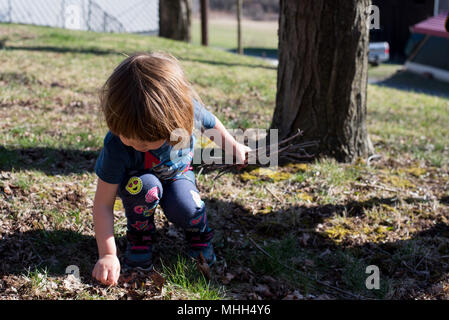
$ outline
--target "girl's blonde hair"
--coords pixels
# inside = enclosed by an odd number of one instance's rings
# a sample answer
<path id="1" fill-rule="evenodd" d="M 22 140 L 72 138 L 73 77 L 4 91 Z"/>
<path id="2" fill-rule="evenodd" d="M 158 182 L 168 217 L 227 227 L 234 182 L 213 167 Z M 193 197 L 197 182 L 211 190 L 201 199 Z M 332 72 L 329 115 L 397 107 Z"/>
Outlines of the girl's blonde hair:
<path id="1" fill-rule="evenodd" d="M 176 129 L 181 128 L 190 136 L 193 130 L 194 118 L 193 98 L 200 102 L 200 98 L 186 78 L 178 60 L 170 54 L 159 52 L 151 53 L 137 53 L 130 56 L 118 65 L 102 87 L 100 94 L 100 104 L 107 125 L 112 133 L 126 138 L 151 142 L 165 139 L 170 145 L 175 145 L 182 137 L 175 141 L 170 140 L 171 133 Z"/>

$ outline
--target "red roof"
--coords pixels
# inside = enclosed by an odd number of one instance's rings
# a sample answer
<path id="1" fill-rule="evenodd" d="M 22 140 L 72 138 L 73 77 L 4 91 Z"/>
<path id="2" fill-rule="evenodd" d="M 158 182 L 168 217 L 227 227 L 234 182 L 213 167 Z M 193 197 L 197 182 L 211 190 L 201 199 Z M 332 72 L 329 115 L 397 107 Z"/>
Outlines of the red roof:
<path id="1" fill-rule="evenodd" d="M 449 38 L 449 32 L 446 32 L 445 25 L 448 15 L 449 14 L 445 13 L 428 19 L 417 24 L 412 27 L 412 32 L 417 33 L 440 37 Z"/>

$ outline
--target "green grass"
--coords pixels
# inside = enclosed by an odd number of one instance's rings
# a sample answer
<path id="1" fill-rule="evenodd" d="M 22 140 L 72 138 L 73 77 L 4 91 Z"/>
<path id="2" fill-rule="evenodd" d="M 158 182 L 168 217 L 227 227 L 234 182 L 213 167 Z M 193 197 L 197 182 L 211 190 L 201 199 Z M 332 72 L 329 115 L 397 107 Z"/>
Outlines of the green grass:
<path id="1" fill-rule="evenodd" d="M 263 21 L 257 22 L 244 20 L 242 24 L 242 40 L 244 48 L 257 48 L 276 49 L 278 45 L 278 28 L 277 21 Z M 210 19 L 209 24 L 209 45 L 213 47 L 228 49 L 235 49 L 237 46 L 237 20 L 227 19 Z M 201 44 L 201 24 L 199 19 L 194 19 L 192 25 L 192 43 L 199 45 Z"/>
<path id="2" fill-rule="evenodd" d="M 380 65 L 375 67 L 371 66 L 369 66 L 369 77 L 378 81 L 380 81 L 388 78 L 398 71 L 402 69 L 403 67 L 402 65 L 396 64 L 385 63 L 384 64 L 380 64 Z"/>
<path id="3" fill-rule="evenodd" d="M 37 269 L 33 270 L 28 270 L 26 275 L 30 280 L 31 288 L 35 290 L 40 290 L 45 285 L 48 280 L 48 271 L 45 269 L 41 270 Z"/>
<path id="4" fill-rule="evenodd" d="M 201 194 L 208 207 L 208 217 L 216 233 L 215 241 L 219 267 L 212 271 L 212 281 L 205 280 L 190 261 L 159 251 L 163 266 L 158 261 L 155 268 L 162 270 L 166 283 L 162 292 L 152 292 L 151 280 L 145 289 L 136 290 L 123 286 L 106 290 L 92 280 L 90 275 L 97 257 L 92 218 L 92 205 L 97 179 L 93 167 L 107 131 L 98 107 L 98 90 L 116 65 L 128 54 L 138 51 L 166 50 L 179 58 L 187 76 L 210 110 L 229 128 L 269 128 L 276 97 L 276 68 L 261 60 L 210 48 L 153 37 L 125 34 L 106 34 L 21 25 L 0 24 L 0 38 L 5 40 L 0 55 L 0 232 L 9 236 L 0 239 L 6 257 L 1 263 L 8 285 L 21 288 L 15 296 L 0 287 L 0 297 L 38 298 L 42 282 L 42 270 L 48 270 L 44 277 L 49 284 L 56 284 L 57 289 L 42 294 L 51 298 L 100 299 L 142 298 L 177 299 L 206 299 L 257 298 L 254 288 L 261 284 L 269 286 L 274 299 L 281 299 L 296 290 L 316 296 L 325 293 L 334 298 L 346 297 L 341 292 L 331 291 L 307 279 L 314 277 L 347 291 L 375 298 L 437 298 L 431 287 L 447 280 L 447 215 L 449 148 L 449 98 L 441 94 L 426 94 L 390 86 L 368 85 L 367 126 L 376 151 L 382 157 L 368 165 L 365 159 L 359 159 L 353 164 L 341 164 L 329 159 L 320 159 L 306 165 L 279 167 L 274 174 L 248 170 L 230 172 L 215 180 L 216 172 L 203 172 L 199 180 Z M 366 292 L 364 288 L 364 268 L 372 263 L 380 266 L 384 283 L 380 292 Z M 65 266 L 80 265 L 83 286 L 78 291 L 63 287 Z M 166 236 L 167 221 L 158 208 L 157 227 L 161 240 L 160 245 L 181 250 L 183 240 Z M 119 248 L 123 250 L 126 220 L 122 207 L 115 209 L 115 234 Z M 222 24 L 220 34 L 211 38 L 212 46 L 234 49 L 234 39 L 225 34 L 235 32 Z M 275 30 L 260 38 L 253 29 L 255 42 L 244 46 L 276 48 Z M 370 76 L 389 80 L 399 66 L 383 65 L 370 71 Z M 274 259 L 268 258 L 247 239 L 250 234 Z M 415 77 L 413 83 L 436 87 L 442 84 Z M 222 283 L 222 277 L 228 274 L 236 276 L 228 283 Z M 264 282 L 267 276 L 273 277 L 279 286 Z M 286 265 L 298 272 L 289 272 L 281 265 Z M 427 270 L 430 274 L 428 281 L 422 278 Z M 34 271 L 24 274 L 24 266 Z M 245 278 L 245 272 L 253 277 Z"/>
<path id="5" fill-rule="evenodd" d="M 218 287 L 206 279 L 204 275 L 198 272 L 194 261 L 189 260 L 179 255 L 174 265 L 165 265 L 162 261 L 162 272 L 167 282 L 168 290 L 171 295 L 183 296 L 191 300 L 220 300 L 225 299 L 225 293 L 224 288 Z"/>
<path id="6" fill-rule="evenodd" d="M 449 153 L 447 142 L 449 138 L 449 127 L 445 124 L 449 122 L 448 103 L 447 98 L 411 92 L 400 91 L 396 89 L 373 86 L 370 89 L 368 116 L 368 123 L 374 142 L 378 142 L 378 136 L 395 154 L 402 153 L 411 154 L 415 159 L 424 160 L 435 166 L 441 167 L 448 165 Z"/>
<path id="7" fill-rule="evenodd" d="M 281 240 L 273 241 L 263 246 L 264 251 L 270 255 L 270 257 L 261 252 L 250 257 L 252 268 L 256 271 L 266 275 L 276 277 L 280 276 L 285 278 L 291 286 L 299 286 L 306 290 L 311 285 L 311 281 L 303 276 L 299 269 L 296 273 L 291 270 L 296 268 L 295 264 L 306 259 L 305 253 L 298 252 L 298 239 L 292 235 L 288 235 L 287 237 Z"/>

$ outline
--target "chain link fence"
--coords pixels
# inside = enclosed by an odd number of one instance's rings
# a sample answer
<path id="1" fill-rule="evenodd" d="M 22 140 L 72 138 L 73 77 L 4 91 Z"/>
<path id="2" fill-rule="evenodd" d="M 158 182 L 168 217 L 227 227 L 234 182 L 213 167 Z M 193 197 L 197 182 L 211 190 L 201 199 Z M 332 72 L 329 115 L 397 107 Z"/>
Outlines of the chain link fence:
<path id="1" fill-rule="evenodd" d="M 159 0 L 130 0 L 126 1 L 120 0 L 36 0 L 32 1 L 26 0 L 0 0 L 0 22 L 28 24 L 56 27 L 79 30 L 86 30 L 100 32 L 113 32 L 120 33 L 124 32 L 157 35 L 159 30 Z"/>

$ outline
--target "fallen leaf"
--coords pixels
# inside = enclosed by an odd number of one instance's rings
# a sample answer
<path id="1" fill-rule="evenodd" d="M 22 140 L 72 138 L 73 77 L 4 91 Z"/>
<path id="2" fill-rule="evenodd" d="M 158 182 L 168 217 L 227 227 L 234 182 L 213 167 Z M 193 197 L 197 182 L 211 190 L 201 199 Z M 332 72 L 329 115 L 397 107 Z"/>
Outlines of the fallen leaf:
<path id="1" fill-rule="evenodd" d="M 202 253 L 201 252 L 196 262 L 198 270 L 199 270 L 209 281 L 211 277 L 210 272 L 210 268 L 204 257 Z"/>
<path id="2" fill-rule="evenodd" d="M 162 288 L 165 283 L 165 279 L 162 275 L 157 272 L 153 272 L 151 275 L 151 278 L 155 286 L 160 290 L 162 290 Z"/>
<path id="3" fill-rule="evenodd" d="M 3 189 L 4 193 L 8 195 L 11 195 L 12 193 L 12 192 L 9 186 L 7 184 Z"/>
<path id="4" fill-rule="evenodd" d="M 314 261 L 310 259 L 306 259 L 305 261 L 305 265 L 311 267 L 315 266 L 314 265 Z"/>
<path id="5" fill-rule="evenodd" d="M 310 235 L 308 233 L 304 233 L 302 236 L 301 240 L 304 246 L 307 246 L 307 242 L 310 238 Z"/>
<path id="6" fill-rule="evenodd" d="M 63 288 L 69 291 L 75 291 L 81 289 L 82 286 L 81 283 L 78 278 L 73 275 L 74 274 L 69 274 L 63 281 Z"/>
<path id="7" fill-rule="evenodd" d="M 263 284 L 258 284 L 254 289 L 255 292 L 268 298 L 273 296 L 273 295 L 270 290 L 268 286 Z"/>
<path id="8" fill-rule="evenodd" d="M 230 273 L 225 273 L 227 274 L 223 277 L 222 278 L 222 283 L 225 284 L 229 284 L 231 280 L 235 278 L 235 275 L 234 275 Z"/>
<path id="9" fill-rule="evenodd" d="M 303 295 L 299 293 L 300 292 L 296 290 L 294 291 L 288 295 L 283 298 L 282 300 L 304 300 L 304 296 Z"/>

